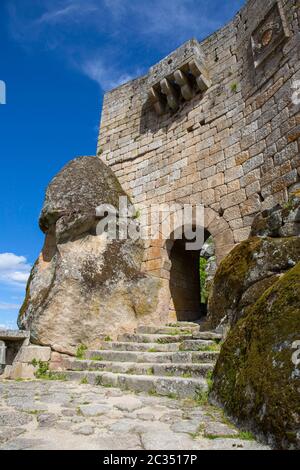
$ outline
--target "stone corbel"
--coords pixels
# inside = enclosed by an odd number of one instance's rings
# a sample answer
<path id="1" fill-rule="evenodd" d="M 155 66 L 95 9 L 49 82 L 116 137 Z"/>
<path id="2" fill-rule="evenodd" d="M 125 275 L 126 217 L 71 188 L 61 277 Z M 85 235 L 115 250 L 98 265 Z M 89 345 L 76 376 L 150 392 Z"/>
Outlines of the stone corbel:
<path id="1" fill-rule="evenodd" d="M 179 106 L 179 102 L 178 97 L 176 90 L 172 84 L 165 78 L 160 82 L 160 84 L 162 93 L 167 96 L 167 101 L 169 106 L 173 111 L 177 110 Z"/>
<path id="2" fill-rule="evenodd" d="M 193 89 L 192 88 L 187 77 L 186 76 L 181 70 L 177 70 L 174 74 L 174 77 L 176 82 L 181 88 L 181 93 L 184 99 L 188 101 L 192 99 L 194 95 Z"/>
<path id="3" fill-rule="evenodd" d="M 162 99 L 160 95 L 157 90 L 155 90 L 152 86 L 149 92 L 149 98 L 152 103 L 155 110 L 158 115 L 160 115 L 164 114 L 165 110 L 165 104 Z"/>
<path id="4" fill-rule="evenodd" d="M 199 91 L 205 92 L 211 85 L 211 81 L 208 77 L 208 74 L 204 67 L 199 64 L 196 60 L 194 60 L 189 63 L 189 68 L 192 74 L 195 78 L 199 89 L 201 90 Z"/>

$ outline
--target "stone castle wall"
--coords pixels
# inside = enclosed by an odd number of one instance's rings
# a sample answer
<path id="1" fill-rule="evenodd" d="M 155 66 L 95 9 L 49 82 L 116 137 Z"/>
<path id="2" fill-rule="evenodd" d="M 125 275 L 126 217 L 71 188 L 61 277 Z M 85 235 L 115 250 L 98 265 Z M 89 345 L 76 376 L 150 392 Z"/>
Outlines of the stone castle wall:
<path id="1" fill-rule="evenodd" d="M 157 203 L 172 203 L 203 204 L 205 208 L 205 228 L 215 239 L 217 260 L 221 260 L 235 245 L 248 237 L 254 216 L 260 211 L 288 201 L 290 189 L 300 180 L 299 138 L 300 134 L 300 106 L 293 103 L 292 96 L 300 76 L 299 0 L 249 0 L 232 22 L 199 44 L 196 40 L 191 40 L 151 69 L 149 73 L 105 94 L 99 140 L 98 154 L 111 167 L 136 206 Z M 171 271 L 170 252 L 164 239 L 148 242 L 143 268 L 153 275 L 161 278 L 167 290 Z"/>

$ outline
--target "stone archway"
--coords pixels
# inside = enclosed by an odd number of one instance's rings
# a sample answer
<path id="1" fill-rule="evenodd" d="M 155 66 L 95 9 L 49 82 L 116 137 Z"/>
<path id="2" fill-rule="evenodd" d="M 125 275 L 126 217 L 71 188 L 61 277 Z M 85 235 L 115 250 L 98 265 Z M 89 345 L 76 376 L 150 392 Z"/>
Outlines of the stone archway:
<path id="1" fill-rule="evenodd" d="M 158 302 L 155 314 L 157 315 L 162 325 L 168 322 L 175 322 L 177 319 L 175 310 L 172 306 L 172 295 L 170 287 L 170 281 L 172 273 L 172 261 L 170 258 L 170 253 L 173 246 L 172 237 L 173 229 L 166 237 L 147 241 L 142 268 L 148 275 L 159 278 L 161 285 L 158 298 Z M 204 207 L 204 219 L 203 223 L 205 230 L 214 238 L 216 261 L 218 265 L 222 260 L 235 246 L 234 242 L 233 233 L 227 221 L 215 211 L 212 208 Z M 197 264 L 199 260 L 199 249 L 197 255 Z M 190 262 L 195 266 L 196 261 L 194 260 Z"/>
<path id="2" fill-rule="evenodd" d="M 172 263 L 171 251 L 174 245 L 174 241 L 171 232 L 166 240 L 159 240 L 150 242 L 148 248 L 145 253 L 146 259 L 144 263 L 144 269 L 149 274 L 160 278 L 162 283 L 162 288 L 159 297 L 158 311 L 163 322 L 175 322 L 177 319 L 176 310 L 173 305 L 171 279 L 176 268 L 176 263 Z M 233 249 L 235 245 L 232 231 L 227 221 L 215 211 L 207 206 L 204 210 L 204 224 L 206 236 L 210 235 L 214 238 L 216 261 L 218 265 L 226 255 Z M 200 249 L 195 255 L 189 254 L 187 256 L 189 260 L 186 264 L 188 272 L 188 265 L 193 266 L 194 277 L 192 282 L 199 287 L 200 282 L 198 269 L 194 266 L 199 266 L 199 255 Z M 183 307 L 181 311 L 183 316 L 196 317 L 201 317 L 201 306 L 196 315 L 197 309 L 194 310 L 189 307 Z M 190 303 L 199 305 L 200 287 Z M 175 248 L 179 256 L 180 250 L 180 243 Z M 187 313 L 190 309 L 190 314 Z"/>

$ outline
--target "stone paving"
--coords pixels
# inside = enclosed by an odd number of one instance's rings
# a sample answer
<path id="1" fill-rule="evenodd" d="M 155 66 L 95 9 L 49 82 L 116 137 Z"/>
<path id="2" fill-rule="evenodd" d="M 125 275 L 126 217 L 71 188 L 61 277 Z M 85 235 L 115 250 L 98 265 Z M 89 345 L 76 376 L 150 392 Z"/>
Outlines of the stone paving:
<path id="1" fill-rule="evenodd" d="M 199 405 L 191 400 L 176 400 L 169 398 L 144 394 L 135 394 L 118 389 L 59 381 L 8 381 L 0 380 L 0 450 L 49 450 L 68 450 L 72 449 L 93 450 L 154 450 L 249 449 L 257 450 L 269 448 L 253 440 L 245 440 L 246 436 L 225 420 L 221 411 L 209 405 Z"/>

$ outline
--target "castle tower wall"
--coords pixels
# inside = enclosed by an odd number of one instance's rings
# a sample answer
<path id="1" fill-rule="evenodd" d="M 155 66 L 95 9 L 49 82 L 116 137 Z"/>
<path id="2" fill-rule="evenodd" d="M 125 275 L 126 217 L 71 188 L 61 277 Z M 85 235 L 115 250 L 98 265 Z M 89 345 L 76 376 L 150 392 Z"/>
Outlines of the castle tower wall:
<path id="1" fill-rule="evenodd" d="M 248 238 L 252 221 L 257 212 L 288 201 L 291 190 L 299 183 L 300 167 L 299 147 L 300 129 L 300 96 L 296 93 L 300 86 L 300 65 L 299 0 L 249 0 L 232 22 L 202 42 L 191 40 L 150 69 L 149 73 L 105 94 L 98 149 L 98 154 L 113 170 L 137 207 L 160 203 L 203 204 L 205 208 L 205 228 L 214 237 L 218 262 L 238 243 Z M 170 264 L 165 240 L 148 241 L 144 264 L 146 271 L 165 280 L 166 291 L 170 273 Z"/>

